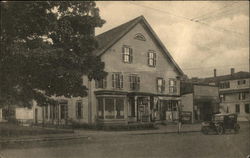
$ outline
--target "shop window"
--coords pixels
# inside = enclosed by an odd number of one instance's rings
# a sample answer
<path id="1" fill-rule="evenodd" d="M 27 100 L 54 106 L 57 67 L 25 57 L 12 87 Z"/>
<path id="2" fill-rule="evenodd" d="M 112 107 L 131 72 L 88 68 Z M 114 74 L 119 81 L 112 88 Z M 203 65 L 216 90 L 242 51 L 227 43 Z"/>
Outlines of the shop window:
<path id="1" fill-rule="evenodd" d="M 245 100 L 246 96 L 246 93 L 244 92 L 240 92 L 238 98 L 239 96 L 239 100 Z"/>
<path id="2" fill-rule="evenodd" d="M 236 113 L 240 113 L 240 106 L 241 105 L 237 104 L 235 106 L 235 111 Z"/>
<path id="3" fill-rule="evenodd" d="M 245 113 L 250 113 L 250 104 L 245 104 Z"/>
<path id="4" fill-rule="evenodd" d="M 246 84 L 246 80 L 239 80 L 237 81 L 239 86 L 240 85 Z"/>
<path id="5" fill-rule="evenodd" d="M 103 98 L 98 98 L 98 118 L 103 119 L 104 119 L 104 107 Z"/>
<path id="6" fill-rule="evenodd" d="M 76 104 L 76 118 L 78 119 L 82 119 L 83 117 L 83 106 L 81 101 L 77 101 Z"/>
<path id="7" fill-rule="evenodd" d="M 121 119 L 124 118 L 124 99 L 120 98 L 117 98 L 116 101 L 116 117 L 117 119 Z"/>
<path id="8" fill-rule="evenodd" d="M 230 88 L 230 82 L 228 81 L 226 82 L 221 82 L 219 85 L 219 86 L 221 89 Z"/>
<path id="9" fill-rule="evenodd" d="M 68 117 L 68 107 L 67 103 L 60 103 L 61 115 L 61 119 L 67 119 Z"/>
<path id="10" fill-rule="evenodd" d="M 45 105 L 45 118 L 48 119 L 48 105 Z"/>
<path id="11" fill-rule="evenodd" d="M 115 117 L 115 113 L 114 108 L 115 110 L 114 105 L 115 107 L 114 100 L 115 99 L 107 98 L 106 98 L 105 101 L 105 118 L 110 119 L 114 119 Z"/>

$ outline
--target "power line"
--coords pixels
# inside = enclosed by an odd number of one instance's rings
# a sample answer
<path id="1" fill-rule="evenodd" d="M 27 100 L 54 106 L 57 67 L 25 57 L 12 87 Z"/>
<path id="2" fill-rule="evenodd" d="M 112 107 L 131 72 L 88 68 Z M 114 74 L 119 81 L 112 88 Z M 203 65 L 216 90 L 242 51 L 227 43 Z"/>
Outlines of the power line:
<path id="1" fill-rule="evenodd" d="M 131 4 L 146 8 L 161 12 L 168 14 L 172 16 L 173 16 L 184 19 L 188 21 L 189 21 L 201 24 L 214 29 L 214 30 L 221 31 L 219 32 L 223 31 L 229 33 L 231 33 L 243 36 L 244 37 L 246 37 L 245 34 L 240 33 L 235 31 L 230 30 L 218 27 L 211 26 L 210 24 L 197 20 L 193 19 L 183 16 L 177 15 L 167 11 L 165 11 L 151 7 L 143 5 L 133 3 L 129 2 Z"/>
<path id="2" fill-rule="evenodd" d="M 220 8 L 215 10 L 202 15 L 191 19 L 194 20 L 196 19 L 197 20 L 205 16 L 206 18 L 207 16 L 213 14 L 211 15 L 217 14 L 216 11 L 221 11 L 226 8 L 230 7 L 234 4 L 239 2 L 234 2 L 229 4 L 228 4 Z"/>

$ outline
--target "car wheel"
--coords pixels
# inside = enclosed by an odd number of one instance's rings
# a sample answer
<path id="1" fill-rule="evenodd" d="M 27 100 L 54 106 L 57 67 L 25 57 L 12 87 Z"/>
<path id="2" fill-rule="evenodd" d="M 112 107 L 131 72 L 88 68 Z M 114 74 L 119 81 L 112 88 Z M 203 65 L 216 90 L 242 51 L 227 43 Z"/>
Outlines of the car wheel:
<path id="1" fill-rule="evenodd" d="M 224 130 L 222 126 L 219 126 L 216 128 L 217 134 L 222 135 L 224 132 Z"/>

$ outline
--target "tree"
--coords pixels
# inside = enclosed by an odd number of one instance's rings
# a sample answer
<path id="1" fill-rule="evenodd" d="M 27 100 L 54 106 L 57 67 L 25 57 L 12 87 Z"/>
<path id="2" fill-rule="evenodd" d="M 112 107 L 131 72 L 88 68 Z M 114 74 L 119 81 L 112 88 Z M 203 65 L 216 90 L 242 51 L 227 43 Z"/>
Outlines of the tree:
<path id="1" fill-rule="evenodd" d="M 104 64 L 93 52 L 98 46 L 94 36 L 94 28 L 102 26 L 105 22 L 99 15 L 99 10 L 96 6 L 95 2 L 75 2 L 66 1 L 62 2 L 1 2 L 1 42 L 0 65 L 0 107 L 6 105 L 13 105 L 30 106 L 33 99 L 37 101 L 39 105 L 56 103 L 50 96 L 64 96 L 66 97 L 87 96 L 87 89 L 82 83 L 82 75 L 88 76 L 89 80 L 102 78 L 107 74 L 104 70 Z"/>

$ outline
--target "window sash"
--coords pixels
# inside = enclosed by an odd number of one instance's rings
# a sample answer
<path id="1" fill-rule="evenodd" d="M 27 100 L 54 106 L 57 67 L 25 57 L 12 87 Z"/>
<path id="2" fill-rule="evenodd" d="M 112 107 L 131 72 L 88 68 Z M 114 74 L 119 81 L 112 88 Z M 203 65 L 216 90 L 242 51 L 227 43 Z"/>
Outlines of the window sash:
<path id="1" fill-rule="evenodd" d="M 149 51 L 148 54 L 148 65 L 151 66 L 155 66 L 156 64 L 156 53 L 152 51 Z"/>
<path id="2" fill-rule="evenodd" d="M 156 82 L 157 92 L 161 92 L 161 93 L 165 91 L 165 80 L 162 78 L 157 78 Z"/>
<path id="3" fill-rule="evenodd" d="M 241 105 L 237 104 L 235 106 L 235 111 L 236 113 L 240 113 L 240 106 Z"/>
<path id="4" fill-rule="evenodd" d="M 133 59 L 133 52 L 132 48 L 128 47 L 129 46 L 124 46 L 123 48 L 123 52 L 122 56 L 123 58 L 123 62 L 128 63 L 132 63 Z"/>
<path id="5" fill-rule="evenodd" d="M 96 88 L 103 88 L 103 89 L 107 88 L 107 77 L 104 78 L 100 80 L 95 80 L 95 84 Z"/>
<path id="6" fill-rule="evenodd" d="M 77 103 L 76 101 L 76 115 L 77 119 L 79 119 L 83 118 L 83 107 L 82 102 L 78 101 Z"/>
<path id="7" fill-rule="evenodd" d="M 116 73 L 112 74 L 112 87 L 115 88 L 122 89 L 123 87 L 123 75 L 119 73 Z"/>
<path id="8" fill-rule="evenodd" d="M 131 75 L 129 76 L 130 88 L 132 90 L 139 90 L 140 88 L 140 77 L 136 75 Z"/>

